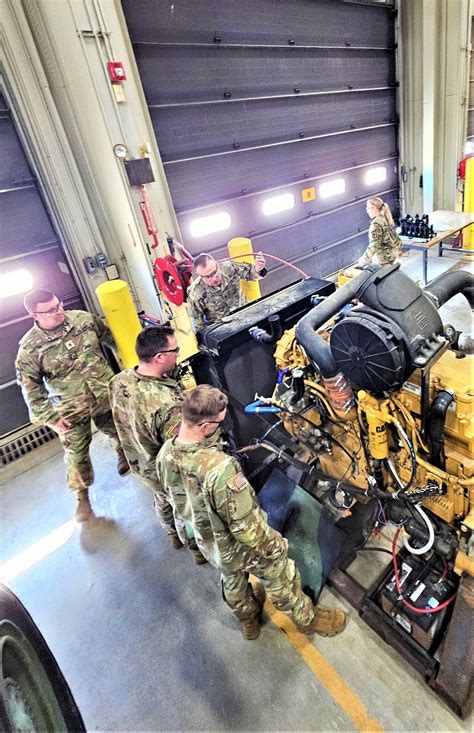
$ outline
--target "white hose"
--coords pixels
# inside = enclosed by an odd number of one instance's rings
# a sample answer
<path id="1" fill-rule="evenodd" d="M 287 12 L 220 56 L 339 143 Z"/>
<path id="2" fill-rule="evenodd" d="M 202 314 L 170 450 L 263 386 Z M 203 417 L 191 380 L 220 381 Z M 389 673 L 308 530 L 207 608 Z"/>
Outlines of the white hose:
<path id="1" fill-rule="evenodd" d="M 427 515 L 419 505 L 415 505 L 414 509 L 415 508 L 419 513 L 426 524 L 428 528 L 429 536 L 427 543 L 423 547 L 419 548 L 412 548 L 408 541 L 406 534 L 403 538 L 403 543 L 405 547 L 411 554 L 418 555 L 424 554 L 430 550 L 434 542 L 434 531 L 432 523 Z"/>

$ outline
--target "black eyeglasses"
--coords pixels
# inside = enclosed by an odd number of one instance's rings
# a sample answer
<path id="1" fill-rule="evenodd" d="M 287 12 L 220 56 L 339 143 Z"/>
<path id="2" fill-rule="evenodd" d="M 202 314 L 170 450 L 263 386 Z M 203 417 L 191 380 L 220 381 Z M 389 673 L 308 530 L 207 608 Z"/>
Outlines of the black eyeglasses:
<path id="1" fill-rule="evenodd" d="M 219 267 L 217 265 L 216 268 L 210 273 L 206 275 L 201 275 L 202 278 L 208 280 L 208 279 L 212 279 L 216 276 L 219 271 Z"/>
<path id="2" fill-rule="evenodd" d="M 215 420 L 208 420 L 210 421 L 205 421 L 196 425 L 201 426 L 209 424 L 215 424 L 219 425 L 223 423 L 225 421 L 223 420 L 219 420 L 213 421 Z"/>
<path id="3" fill-rule="evenodd" d="M 35 314 L 49 315 L 53 315 L 59 313 L 59 311 L 63 309 L 63 304 L 62 302 L 58 302 L 58 304 L 52 308 L 49 309 L 45 311 L 34 311 Z"/>
<path id="4" fill-rule="evenodd" d="M 164 353 L 174 353 L 178 354 L 180 350 L 180 348 L 178 345 L 176 348 L 167 350 L 163 350 L 159 352 L 156 353 L 155 356 Z"/>

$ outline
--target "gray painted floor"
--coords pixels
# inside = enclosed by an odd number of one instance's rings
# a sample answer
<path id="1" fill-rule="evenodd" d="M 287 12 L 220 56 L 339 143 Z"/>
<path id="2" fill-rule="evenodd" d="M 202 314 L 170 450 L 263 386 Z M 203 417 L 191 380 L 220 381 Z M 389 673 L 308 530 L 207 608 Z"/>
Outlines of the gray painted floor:
<path id="1" fill-rule="evenodd" d="M 99 433 L 93 439 L 92 456 L 97 476 L 91 495 L 97 518 L 83 527 L 73 527 L 62 545 L 11 579 L 10 586 L 28 608 L 57 659 L 83 715 L 88 730 L 115 731 L 251 730 L 256 731 L 341 731 L 361 729 L 335 699 L 278 628 L 268 618 L 258 641 L 245 642 L 220 596 L 217 572 L 209 566 L 196 567 L 186 550 L 172 550 L 154 516 L 151 495 L 133 476 L 119 477 L 115 471 L 115 456 Z M 324 589 L 322 602 L 347 608 L 350 620 L 343 634 L 333 639 L 316 638 L 311 642 L 332 668 L 327 683 L 333 691 L 338 687 L 338 675 L 366 709 L 367 715 L 388 731 L 472 731 L 472 718 L 463 722 L 457 719 L 395 652 L 385 645 L 345 603 Z M 56 440 L 3 469 L 0 490 L 1 527 L 0 565 L 64 525 L 68 530 L 75 499 L 65 490 L 62 457 Z M 377 554 L 366 552 L 360 570 L 370 575 Z M 454 264 L 443 257 L 443 267 Z M 402 267 L 411 265 L 409 257 Z"/>

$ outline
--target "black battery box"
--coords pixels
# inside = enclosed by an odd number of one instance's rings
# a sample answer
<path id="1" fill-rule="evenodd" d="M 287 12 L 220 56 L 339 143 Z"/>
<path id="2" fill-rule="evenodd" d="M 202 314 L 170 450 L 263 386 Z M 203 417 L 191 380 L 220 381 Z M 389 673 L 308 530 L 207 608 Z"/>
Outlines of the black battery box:
<path id="1" fill-rule="evenodd" d="M 397 557 L 399 581 L 403 598 L 415 608 L 425 611 L 432 609 L 433 613 L 418 613 L 405 605 L 401 599 L 397 590 L 393 565 L 389 567 L 379 586 L 377 595 L 379 604 L 385 613 L 395 620 L 398 625 L 427 651 L 431 652 L 446 626 L 451 608 L 450 605 L 438 612 L 434 610 L 456 593 L 457 577 L 447 567 L 440 557 L 433 555 L 428 561 L 402 550 Z"/>

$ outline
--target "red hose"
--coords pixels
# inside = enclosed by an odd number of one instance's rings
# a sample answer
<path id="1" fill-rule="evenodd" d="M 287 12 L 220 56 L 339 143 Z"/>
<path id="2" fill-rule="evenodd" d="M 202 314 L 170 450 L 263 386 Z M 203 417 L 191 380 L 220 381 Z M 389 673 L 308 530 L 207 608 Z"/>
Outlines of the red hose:
<path id="1" fill-rule="evenodd" d="M 451 597 L 435 608 L 431 609 L 422 609 L 418 608 L 407 601 L 402 596 L 402 592 L 399 580 L 399 576 L 396 555 L 396 546 L 399 534 L 400 534 L 400 527 L 395 533 L 392 544 L 392 559 L 395 576 L 395 580 L 397 591 L 403 604 L 409 608 L 414 612 L 421 614 L 430 614 L 439 612 L 450 604 L 455 599 L 457 592 L 454 593 Z"/>
<path id="2" fill-rule="evenodd" d="M 302 270 L 296 266 L 289 262 L 283 259 L 273 255 L 266 253 L 262 252 L 261 254 L 272 259 L 284 264 L 298 272 L 304 279 L 311 277 Z M 218 262 L 223 262 L 231 260 L 237 260 L 243 256 L 254 256 L 258 253 L 252 252 L 245 253 L 232 257 L 227 257 L 216 261 Z"/>

